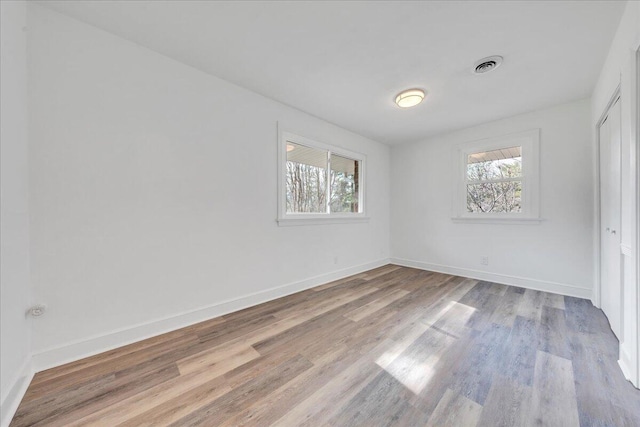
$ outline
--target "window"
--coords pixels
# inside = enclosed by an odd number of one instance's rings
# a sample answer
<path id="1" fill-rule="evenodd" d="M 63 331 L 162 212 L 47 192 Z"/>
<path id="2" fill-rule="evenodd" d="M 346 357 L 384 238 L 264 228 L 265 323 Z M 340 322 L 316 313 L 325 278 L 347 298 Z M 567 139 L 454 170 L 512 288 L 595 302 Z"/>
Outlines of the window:
<path id="1" fill-rule="evenodd" d="M 478 152 L 467 155 L 466 188 L 467 197 L 466 208 L 468 213 L 522 212 L 522 146 L 517 146 L 483 152 Z"/>
<path id="2" fill-rule="evenodd" d="M 363 180 L 364 156 L 324 144 L 283 131 L 279 143 L 280 153 L 279 192 L 280 196 L 278 222 L 283 225 L 289 225 L 334 222 L 341 222 L 364 219 L 363 192 Z"/>
<path id="3" fill-rule="evenodd" d="M 478 220 L 495 222 L 521 220 L 539 220 L 539 197 L 538 193 L 539 181 L 539 129 L 516 134 L 463 144 L 457 148 L 455 158 L 455 169 L 457 173 L 455 194 L 453 202 L 454 212 L 454 220 Z"/>

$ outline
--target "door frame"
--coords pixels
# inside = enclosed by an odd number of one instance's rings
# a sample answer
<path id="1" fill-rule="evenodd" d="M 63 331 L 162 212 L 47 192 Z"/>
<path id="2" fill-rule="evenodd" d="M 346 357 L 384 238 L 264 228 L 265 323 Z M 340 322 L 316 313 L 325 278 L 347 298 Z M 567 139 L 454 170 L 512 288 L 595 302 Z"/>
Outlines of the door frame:
<path id="1" fill-rule="evenodd" d="M 601 308 L 601 292 L 602 288 L 601 283 L 601 254 L 602 248 L 601 229 L 602 225 L 601 216 L 601 193 L 600 189 L 601 185 L 601 175 L 600 148 L 601 144 L 600 137 L 600 129 L 608 115 L 611 108 L 621 96 L 621 82 L 616 88 L 596 123 L 595 129 L 596 141 L 595 153 L 596 163 L 595 184 L 596 195 L 595 200 L 596 204 L 595 209 L 596 214 L 595 240 L 596 244 L 595 247 L 596 257 L 595 268 L 594 299 L 593 303 L 597 308 Z M 621 312 L 621 321 L 623 316 Z"/>
<path id="2" fill-rule="evenodd" d="M 636 230 L 635 243 L 635 272 L 636 304 L 635 314 L 636 328 L 636 349 L 635 360 L 636 364 L 635 371 L 635 378 L 630 379 L 636 388 L 640 388 L 640 40 L 636 40 L 635 57 L 635 61 L 632 60 L 632 72 L 631 81 L 635 80 L 635 90 L 631 90 L 632 114 L 633 114 L 633 105 L 635 105 L 635 123 L 630 124 L 636 128 L 631 131 L 635 131 L 635 148 L 636 152 L 635 179 L 635 221 Z"/>

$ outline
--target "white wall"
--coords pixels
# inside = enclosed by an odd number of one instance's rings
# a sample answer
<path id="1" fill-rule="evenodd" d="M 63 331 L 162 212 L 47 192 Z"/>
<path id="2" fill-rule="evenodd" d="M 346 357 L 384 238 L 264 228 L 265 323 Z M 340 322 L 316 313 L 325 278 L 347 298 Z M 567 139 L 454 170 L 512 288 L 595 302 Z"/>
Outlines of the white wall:
<path id="1" fill-rule="evenodd" d="M 638 122 L 640 114 L 638 107 L 638 68 L 636 55 L 640 45 L 640 2 L 630 0 L 627 5 L 592 96 L 592 114 L 591 125 L 594 140 L 596 127 L 616 89 L 620 84 L 622 120 L 622 197 L 621 250 L 623 254 L 623 311 L 622 315 L 623 325 L 620 340 L 620 364 L 627 378 L 640 388 L 640 319 L 640 296 L 638 280 L 638 176 L 639 172 L 638 167 Z M 594 293 L 594 301 L 599 305 L 599 295 L 597 287 Z"/>
<path id="2" fill-rule="evenodd" d="M 590 127 L 590 105 L 588 100 L 582 100 L 505 119 L 431 138 L 420 143 L 393 147 L 391 167 L 392 175 L 391 248 L 392 259 L 401 264 L 582 297 L 590 297 L 594 279 L 593 258 L 593 157 Z M 528 130 L 540 127 L 540 169 L 541 215 L 544 221 L 531 225 L 456 223 L 452 221 L 452 184 L 454 177 L 452 167 L 452 153 L 456 144 Z M 489 266 L 480 265 L 482 256 L 489 256 Z"/>
<path id="3" fill-rule="evenodd" d="M 389 148 L 201 72 L 102 31 L 35 5 L 30 5 L 30 172 L 33 282 L 35 298 L 50 305 L 46 315 L 34 323 L 34 360 L 37 370 L 180 326 L 385 263 L 389 254 Z M 277 121 L 283 121 L 296 133 L 367 155 L 367 223 L 288 227 L 279 227 L 276 222 Z"/>
<path id="4" fill-rule="evenodd" d="M 0 372 L 1 398 L 0 423 L 4 424 L 13 413 L 30 374 L 30 325 L 25 313 L 29 303 L 29 239 L 27 117 L 27 77 L 26 34 L 23 30 L 26 24 L 26 6 L 24 2 L 1 1 L 0 6 L 0 88 L 1 95 L 0 116 L 0 184 L 0 335 L 1 367 Z"/>

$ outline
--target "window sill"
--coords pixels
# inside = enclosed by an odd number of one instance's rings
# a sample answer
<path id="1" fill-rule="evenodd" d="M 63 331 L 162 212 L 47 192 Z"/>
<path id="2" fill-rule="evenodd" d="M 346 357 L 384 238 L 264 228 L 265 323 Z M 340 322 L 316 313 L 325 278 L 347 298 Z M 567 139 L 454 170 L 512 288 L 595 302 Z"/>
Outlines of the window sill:
<path id="1" fill-rule="evenodd" d="M 541 218 L 522 218 L 510 217 L 506 218 L 488 217 L 451 217 L 452 221 L 456 223 L 468 223 L 491 224 L 498 224 L 521 225 L 535 225 L 539 224 L 545 220 Z"/>
<path id="2" fill-rule="evenodd" d="M 344 217 L 338 216 L 336 217 L 328 217 L 324 218 L 318 217 L 302 218 L 281 218 L 277 219 L 278 226 L 294 226 L 317 225 L 341 224 L 365 223 L 369 222 L 369 217 L 362 216 L 352 217 Z"/>

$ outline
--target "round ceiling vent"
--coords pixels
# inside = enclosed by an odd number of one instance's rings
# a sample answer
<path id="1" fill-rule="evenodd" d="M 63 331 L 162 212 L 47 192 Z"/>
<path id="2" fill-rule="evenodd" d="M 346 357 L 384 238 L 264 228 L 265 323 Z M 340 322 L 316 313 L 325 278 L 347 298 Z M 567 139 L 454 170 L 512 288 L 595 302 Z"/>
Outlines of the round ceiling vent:
<path id="1" fill-rule="evenodd" d="M 493 56 L 484 58 L 476 62 L 473 69 L 473 74 L 483 74 L 494 70 L 500 66 L 503 60 L 502 56 Z"/>

